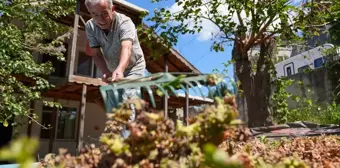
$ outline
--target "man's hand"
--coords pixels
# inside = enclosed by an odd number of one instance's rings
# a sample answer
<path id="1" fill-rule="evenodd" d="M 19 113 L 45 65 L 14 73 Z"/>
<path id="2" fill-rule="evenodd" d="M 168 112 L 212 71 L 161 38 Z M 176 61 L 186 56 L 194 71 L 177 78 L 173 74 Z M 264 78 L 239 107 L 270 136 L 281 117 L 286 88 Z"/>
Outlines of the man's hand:
<path id="1" fill-rule="evenodd" d="M 124 71 L 122 71 L 122 70 L 117 68 L 112 74 L 112 77 L 110 82 L 117 82 L 123 79 L 124 79 Z"/>
<path id="2" fill-rule="evenodd" d="M 105 73 L 103 73 L 102 80 L 103 82 L 107 83 L 111 82 L 107 79 L 110 77 L 111 77 L 112 73 L 109 71 Z"/>

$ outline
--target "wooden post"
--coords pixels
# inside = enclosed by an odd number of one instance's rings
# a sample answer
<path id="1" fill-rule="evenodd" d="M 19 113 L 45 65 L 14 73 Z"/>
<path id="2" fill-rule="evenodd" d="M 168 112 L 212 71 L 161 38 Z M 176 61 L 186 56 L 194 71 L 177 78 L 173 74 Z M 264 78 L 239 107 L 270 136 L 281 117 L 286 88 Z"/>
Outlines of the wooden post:
<path id="1" fill-rule="evenodd" d="M 83 84 L 82 89 L 81 101 L 80 105 L 80 109 L 78 115 L 78 123 L 77 140 L 77 149 L 78 155 L 83 145 L 84 133 L 85 117 L 86 103 L 87 85 Z"/>
<path id="2" fill-rule="evenodd" d="M 52 111 L 51 119 L 52 123 L 52 127 L 50 131 L 49 147 L 49 153 L 52 153 L 53 151 L 53 145 L 55 137 L 56 127 L 57 123 L 56 125 L 57 117 L 57 109 L 55 106 Z M 54 103 L 55 102 L 58 100 L 54 99 Z"/>
<path id="3" fill-rule="evenodd" d="M 183 117 L 184 119 L 184 124 L 187 125 L 188 125 L 188 121 L 189 107 L 189 94 L 188 85 L 185 85 L 186 90 L 185 93 L 185 104 Z"/>
<path id="4" fill-rule="evenodd" d="M 78 29 L 79 22 L 80 4 L 80 0 L 77 0 L 76 12 L 74 20 L 74 27 L 72 41 L 71 52 L 71 56 L 68 67 L 68 79 L 70 80 L 71 77 L 74 73 L 74 67 L 76 52 L 77 45 Z"/>
<path id="5" fill-rule="evenodd" d="M 163 103 L 164 109 L 164 118 L 168 118 L 168 96 L 164 95 L 163 97 L 164 105 Z M 166 54 L 165 56 L 164 54 L 164 58 L 165 66 L 164 64 L 165 68 L 165 72 L 168 73 L 168 54 Z"/>

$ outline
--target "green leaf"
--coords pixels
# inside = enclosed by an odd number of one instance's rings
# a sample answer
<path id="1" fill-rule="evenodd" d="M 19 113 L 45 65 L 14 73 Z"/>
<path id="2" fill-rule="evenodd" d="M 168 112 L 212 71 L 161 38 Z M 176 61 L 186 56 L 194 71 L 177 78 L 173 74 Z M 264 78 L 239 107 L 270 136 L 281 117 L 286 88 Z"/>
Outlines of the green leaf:
<path id="1" fill-rule="evenodd" d="M 232 125 L 239 125 L 245 123 L 243 121 L 239 119 L 234 119 L 236 120 L 233 120 L 229 123 Z"/>
<path id="2" fill-rule="evenodd" d="M 7 120 L 6 119 L 3 123 L 4 128 L 5 127 L 9 127 L 7 126 L 9 125 Z"/>

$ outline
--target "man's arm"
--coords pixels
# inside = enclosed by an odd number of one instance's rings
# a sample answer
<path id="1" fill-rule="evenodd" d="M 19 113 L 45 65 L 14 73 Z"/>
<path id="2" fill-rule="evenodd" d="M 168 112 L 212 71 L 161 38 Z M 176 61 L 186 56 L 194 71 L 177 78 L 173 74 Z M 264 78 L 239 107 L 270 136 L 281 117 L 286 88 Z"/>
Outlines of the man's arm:
<path id="1" fill-rule="evenodd" d="M 89 21 L 85 24 L 85 28 L 86 36 L 88 41 L 87 48 L 91 54 L 89 54 L 93 56 L 95 65 L 100 69 L 103 74 L 102 80 L 106 82 L 107 82 L 107 76 L 108 78 L 111 74 L 111 73 L 107 66 L 105 62 L 105 60 L 100 50 L 100 45 L 96 38 L 95 39 L 94 30 L 94 24 L 93 26 L 92 22 Z"/>
<path id="2" fill-rule="evenodd" d="M 111 72 L 108 70 L 110 69 L 108 69 L 103 56 L 99 48 L 90 48 L 90 52 L 93 53 L 94 62 L 97 67 L 101 70 L 103 74 Z"/>
<path id="3" fill-rule="evenodd" d="M 130 18 L 125 18 L 125 20 L 120 24 L 119 29 L 119 35 L 121 43 L 121 50 L 120 61 L 118 66 L 116 70 L 115 69 L 112 75 L 112 80 L 115 81 L 119 81 L 119 80 L 124 78 L 124 72 L 130 62 L 132 52 L 133 42 L 137 34 L 136 33 L 136 29 L 134 24 Z"/>
<path id="4" fill-rule="evenodd" d="M 105 82 L 110 82 L 106 79 L 111 76 L 112 73 L 111 73 L 109 69 L 108 69 L 103 56 L 99 48 L 91 48 L 89 49 L 92 54 L 90 55 L 93 55 L 93 59 L 96 66 L 100 69 L 103 74 L 102 79 Z"/>
<path id="5" fill-rule="evenodd" d="M 112 74 L 112 81 L 118 81 L 124 78 L 124 72 L 128 65 L 130 61 L 132 50 L 132 41 L 130 40 L 123 40 L 121 43 L 121 50 L 120 61 L 118 66 L 114 72 Z"/>

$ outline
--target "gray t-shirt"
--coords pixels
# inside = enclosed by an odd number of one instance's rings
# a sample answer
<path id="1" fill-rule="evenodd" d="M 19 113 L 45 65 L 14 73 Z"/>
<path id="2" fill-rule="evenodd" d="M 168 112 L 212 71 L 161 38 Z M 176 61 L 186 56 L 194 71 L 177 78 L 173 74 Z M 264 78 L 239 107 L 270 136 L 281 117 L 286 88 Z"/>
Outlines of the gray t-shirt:
<path id="1" fill-rule="evenodd" d="M 113 22 L 112 27 L 109 33 L 107 34 L 95 24 L 95 20 L 91 19 L 85 24 L 85 29 L 88 41 L 91 48 L 100 47 L 104 57 L 108 69 L 112 72 L 118 67 L 120 59 L 121 49 L 121 41 L 126 40 L 132 40 L 133 43 L 131 57 L 129 64 L 126 69 L 124 75 L 125 77 L 134 76 L 140 76 L 140 75 L 144 76 L 144 71 L 146 66 L 143 52 L 140 45 L 137 35 L 137 31 L 134 24 L 130 18 L 121 13 L 115 12 L 115 19 Z"/>

